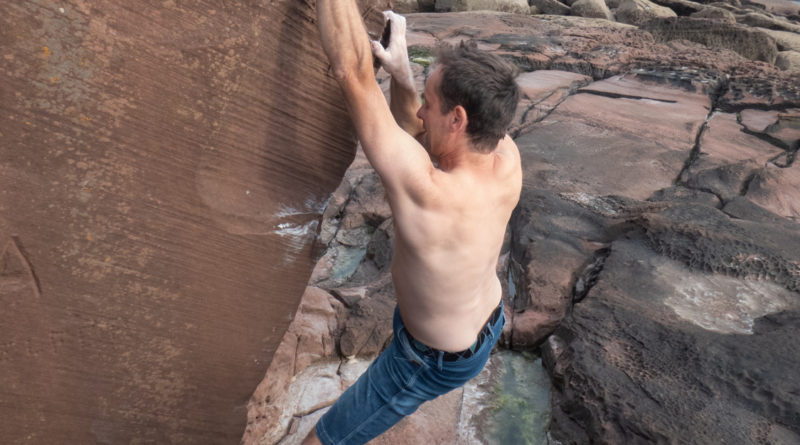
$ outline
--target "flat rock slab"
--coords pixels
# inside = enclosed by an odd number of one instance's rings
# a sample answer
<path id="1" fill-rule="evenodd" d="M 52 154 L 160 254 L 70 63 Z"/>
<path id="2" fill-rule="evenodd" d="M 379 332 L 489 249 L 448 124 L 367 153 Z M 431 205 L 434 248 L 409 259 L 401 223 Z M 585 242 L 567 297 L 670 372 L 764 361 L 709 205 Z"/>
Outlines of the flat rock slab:
<path id="1" fill-rule="evenodd" d="M 685 160 L 693 147 L 696 136 L 710 109 L 710 100 L 705 94 L 652 84 L 653 94 L 642 94 L 648 87 L 647 81 L 621 76 L 616 76 L 607 80 L 593 83 L 565 101 L 551 114 L 531 131 L 519 137 L 517 141 L 522 153 L 526 184 L 537 187 L 545 186 L 557 191 L 582 192 L 598 195 L 621 195 L 644 200 L 657 190 L 670 186 L 682 169 Z"/>
<path id="2" fill-rule="evenodd" d="M 534 102 L 538 102 L 552 94 L 555 90 L 567 88 L 573 88 L 577 85 L 585 84 L 592 79 L 587 76 L 566 71 L 550 70 L 541 70 L 537 71 L 523 73 L 518 76 L 517 82 L 522 92 L 526 98 Z"/>

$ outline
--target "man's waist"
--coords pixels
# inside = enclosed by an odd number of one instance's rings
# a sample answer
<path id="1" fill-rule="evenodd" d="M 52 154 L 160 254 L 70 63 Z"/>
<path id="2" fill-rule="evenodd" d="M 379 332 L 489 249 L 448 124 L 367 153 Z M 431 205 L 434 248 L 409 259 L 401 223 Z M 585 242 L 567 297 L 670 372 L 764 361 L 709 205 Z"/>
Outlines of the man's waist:
<path id="1" fill-rule="evenodd" d="M 410 344 L 415 350 L 421 354 L 436 357 L 441 353 L 444 361 L 454 361 L 471 357 L 474 353 L 480 349 L 483 343 L 489 336 L 492 328 L 498 321 L 503 313 L 503 305 L 501 301 L 491 314 L 481 330 L 477 335 L 475 341 L 467 348 L 463 350 L 454 352 L 446 351 L 431 347 L 418 340 L 405 328 L 405 332 Z"/>

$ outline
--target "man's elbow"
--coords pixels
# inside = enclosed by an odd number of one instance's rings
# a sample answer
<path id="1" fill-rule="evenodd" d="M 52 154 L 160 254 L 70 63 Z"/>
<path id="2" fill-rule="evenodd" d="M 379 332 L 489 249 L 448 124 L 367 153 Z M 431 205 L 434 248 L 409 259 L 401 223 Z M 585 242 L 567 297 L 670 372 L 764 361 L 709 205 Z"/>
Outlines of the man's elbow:
<path id="1" fill-rule="evenodd" d="M 345 65 L 335 65 L 330 68 L 333 76 L 342 87 L 362 86 L 371 81 L 375 81 L 374 74 L 370 68 L 366 69 L 358 64 L 349 64 Z"/>
<path id="2" fill-rule="evenodd" d="M 334 78 L 340 85 L 344 85 L 350 82 L 355 76 L 357 71 L 353 65 L 349 64 L 340 64 L 336 65 L 331 65 L 331 71 Z"/>

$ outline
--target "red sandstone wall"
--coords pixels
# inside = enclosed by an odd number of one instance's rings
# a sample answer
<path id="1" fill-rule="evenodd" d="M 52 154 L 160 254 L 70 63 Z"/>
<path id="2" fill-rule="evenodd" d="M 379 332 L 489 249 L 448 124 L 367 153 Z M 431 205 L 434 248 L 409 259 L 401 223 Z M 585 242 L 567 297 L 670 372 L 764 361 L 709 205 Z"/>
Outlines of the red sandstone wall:
<path id="1" fill-rule="evenodd" d="M 3 443 L 236 443 L 242 435 L 248 399 L 264 373 L 298 303 L 310 272 L 315 221 L 353 156 L 354 140 L 338 89 L 326 75 L 327 65 L 318 44 L 312 1 L 234 1 L 15 0 L 0 2 L 0 323 L 0 437 Z M 382 5 L 366 12 L 372 29 L 379 30 Z M 389 3 L 367 0 L 361 4 Z"/>

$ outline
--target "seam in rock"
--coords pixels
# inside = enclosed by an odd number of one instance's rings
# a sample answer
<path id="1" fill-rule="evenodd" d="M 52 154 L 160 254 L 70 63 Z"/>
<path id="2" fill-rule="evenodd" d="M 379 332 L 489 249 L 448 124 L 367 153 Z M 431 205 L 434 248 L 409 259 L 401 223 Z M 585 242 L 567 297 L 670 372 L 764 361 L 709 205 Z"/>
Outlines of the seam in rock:
<path id="1" fill-rule="evenodd" d="M 344 297 L 340 295 L 340 294 L 336 288 L 331 288 L 333 289 L 326 289 L 329 293 L 332 296 L 338 301 L 343 304 L 344 307 L 350 309 L 352 308 L 352 305 L 346 301 Z"/>
<path id="2" fill-rule="evenodd" d="M 334 401 L 327 402 L 321 405 L 316 406 L 304 411 L 293 414 L 294 417 L 305 417 L 321 410 L 327 408 L 331 406 L 335 403 L 335 399 Z"/>
<path id="3" fill-rule="evenodd" d="M 539 101 L 529 106 L 525 111 L 520 121 L 520 127 L 510 135 L 514 139 L 520 136 L 526 127 L 542 121 L 549 117 L 560 105 L 570 97 L 578 93 L 580 88 L 593 82 L 592 79 L 583 84 L 567 87 L 567 94 L 560 100 L 546 113 L 532 122 L 527 122 L 527 117 L 531 110 L 549 99 L 559 91 L 555 91 Z"/>
<path id="4" fill-rule="evenodd" d="M 758 171 L 756 170 L 752 172 L 751 172 L 743 182 L 739 192 L 739 196 L 746 196 L 749 190 L 749 188 L 753 180 L 757 177 Z"/>
<path id="5" fill-rule="evenodd" d="M 353 199 L 353 197 L 368 173 L 361 176 L 356 184 L 353 185 L 345 201 L 341 206 L 339 210 L 331 219 L 337 219 L 336 229 L 331 237 L 329 242 L 325 247 L 325 249 L 322 253 L 321 257 L 329 250 L 334 242 L 338 243 L 336 239 L 341 228 L 341 220 L 346 212 L 346 208 Z M 324 219 L 324 214 L 327 207 L 322 212 L 321 218 Z M 322 227 L 322 220 L 319 227 Z"/>
<path id="6" fill-rule="evenodd" d="M 766 142 L 783 150 L 787 151 L 791 151 L 793 147 L 791 147 L 783 141 L 768 134 L 764 133 L 757 132 L 750 130 L 743 126 L 741 132 L 756 137 Z"/>
<path id="7" fill-rule="evenodd" d="M 300 352 L 301 340 L 301 336 L 296 335 L 296 343 L 295 350 L 293 355 L 292 364 L 292 371 L 293 369 L 292 375 L 294 376 L 298 374 L 297 367 L 297 357 Z"/>
<path id="8" fill-rule="evenodd" d="M 673 104 L 678 102 L 674 100 L 660 99 L 641 96 L 629 95 L 596 90 L 584 89 L 577 92 L 580 93 L 590 94 L 616 99 L 623 98 L 621 99 L 644 100 L 650 100 L 663 103 Z"/>
<path id="9" fill-rule="evenodd" d="M 795 141 L 794 144 L 790 145 L 783 141 L 764 132 L 758 132 L 748 129 L 742 121 L 741 112 L 737 112 L 736 117 L 737 123 L 742 127 L 741 131 L 746 134 L 756 137 L 761 140 L 768 143 L 789 153 L 792 158 L 792 160 L 788 162 L 786 166 L 781 166 L 777 164 L 780 167 L 784 168 L 789 166 L 793 160 L 797 150 L 800 145 L 800 141 Z M 783 154 L 783 153 L 770 160 L 772 162 Z M 767 129 L 773 125 L 772 123 Z"/>
<path id="10" fill-rule="evenodd" d="M 689 170 L 695 161 L 699 158 L 701 151 L 701 138 L 707 128 L 709 122 L 715 112 L 720 111 L 720 102 L 725 93 L 730 89 L 729 81 L 722 80 L 716 89 L 709 95 L 711 102 L 710 109 L 703 124 L 701 126 L 696 136 L 695 143 L 682 169 L 674 181 L 674 185 L 682 185 L 688 187 L 681 179 Z M 710 192 L 716 195 L 724 204 L 724 201 L 716 192 Z"/>
<path id="11" fill-rule="evenodd" d="M 604 268 L 605 262 L 611 253 L 611 247 L 605 247 L 595 251 L 590 263 L 585 266 L 581 272 L 580 276 L 576 280 L 573 286 L 571 298 L 572 303 L 576 304 L 582 301 L 588 294 L 591 289 L 597 284 L 600 274 Z"/>
<path id="12" fill-rule="evenodd" d="M 791 167 L 795 161 L 796 160 L 798 151 L 800 151 L 800 141 L 799 141 L 795 144 L 795 148 L 787 155 L 787 162 L 785 166 L 783 167 L 786 168 Z"/>
<path id="13" fill-rule="evenodd" d="M 684 163 L 684 165 L 673 182 L 676 185 L 683 185 L 688 187 L 682 179 L 684 175 L 688 175 L 689 170 L 691 167 L 700 156 L 701 150 L 700 143 L 702 136 L 707 128 L 710 119 L 714 111 L 712 107 L 712 111 L 708 115 L 698 131 L 696 136 L 694 145 L 690 151 L 689 156 Z"/>
<path id="14" fill-rule="evenodd" d="M 733 104 L 729 103 L 719 105 L 720 111 L 728 113 L 737 113 L 749 109 L 761 111 L 775 111 L 784 112 L 791 108 L 800 108 L 800 103 L 792 102 L 783 102 L 779 104 L 743 103 L 745 104 Z"/>

